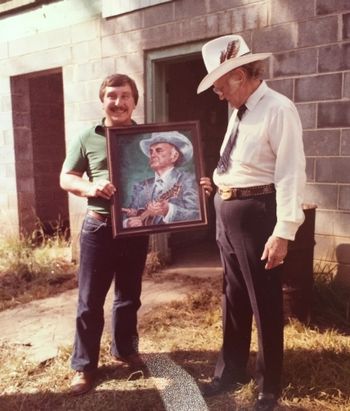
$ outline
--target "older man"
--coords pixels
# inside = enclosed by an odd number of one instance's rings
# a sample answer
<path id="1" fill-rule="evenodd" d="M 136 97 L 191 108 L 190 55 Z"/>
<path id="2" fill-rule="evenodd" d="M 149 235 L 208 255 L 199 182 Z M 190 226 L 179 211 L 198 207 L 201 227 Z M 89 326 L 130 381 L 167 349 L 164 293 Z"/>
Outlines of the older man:
<path id="1" fill-rule="evenodd" d="M 180 168 L 192 160 L 193 152 L 193 145 L 187 137 L 177 131 L 168 131 L 170 132 L 152 133 L 150 138 L 140 140 L 140 147 L 143 153 L 149 157 L 149 164 L 154 173 L 153 177 L 134 185 L 132 194 L 130 207 L 123 209 L 127 217 L 124 223 L 128 227 L 138 227 L 144 225 L 161 224 L 192 220 L 200 218 L 199 207 L 199 196 L 198 185 L 193 174 Z"/>
<path id="2" fill-rule="evenodd" d="M 263 70 L 262 60 L 270 57 L 269 53 L 252 54 L 242 36 L 228 35 L 210 41 L 203 46 L 202 54 L 208 73 L 197 88 L 199 93 L 212 86 L 220 100 L 227 100 L 234 109 L 222 144 L 220 160 L 213 176 L 214 182 L 218 189 L 214 199 L 217 219 L 217 240 L 224 269 L 223 329 L 223 343 L 216 366 L 213 380 L 202 389 L 205 396 L 214 395 L 226 390 L 236 388 L 247 381 L 247 366 L 251 338 L 252 316 L 254 315 L 258 338 L 258 351 L 256 363 L 256 377 L 259 393 L 255 406 L 255 411 L 266 411 L 273 410 L 280 395 L 283 353 L 283 314 L 281 281 L 282 265 L 287 253 L 288 240 L 293 240 L 297 230 L 304 218 L 302 209 L 303 193 L 305 182 L 305 160 L 303 148 L 301 123 L 295 106 L 288 98 L 270 89 L 261 78 Z"/>

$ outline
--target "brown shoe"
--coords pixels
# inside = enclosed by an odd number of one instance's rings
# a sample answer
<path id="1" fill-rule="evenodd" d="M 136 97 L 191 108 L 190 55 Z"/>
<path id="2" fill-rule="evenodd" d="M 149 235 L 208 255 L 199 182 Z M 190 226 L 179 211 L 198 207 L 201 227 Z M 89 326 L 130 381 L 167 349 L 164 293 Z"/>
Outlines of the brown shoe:
<path id="1" fill-rule="evenodd" d="M 93 371 L 76 371 L 76 372 L 71 382 L 70 389 L 71 387 L 70 391 L 72 395 L 81 395 L 86 393 L 93 388 L 95 377 L 95 372 Z"/>
<path id="2" fill-rule="evenodd" d="M 119 356 L 113 356 L 116 360 L 127 364 L 131 370 L 141 370 L 145 368 L 146 366 L 144 362 L 138 353 L 133 353 L 129 355 L 121 357 Z"/>

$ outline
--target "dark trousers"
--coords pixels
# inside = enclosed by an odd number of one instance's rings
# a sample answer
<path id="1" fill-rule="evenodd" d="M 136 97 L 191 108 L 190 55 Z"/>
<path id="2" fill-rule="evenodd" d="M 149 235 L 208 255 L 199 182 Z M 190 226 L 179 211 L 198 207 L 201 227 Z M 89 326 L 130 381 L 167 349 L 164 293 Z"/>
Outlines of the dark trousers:
<path id="1" fill-rule="evenodd" d="M 100 346 L 100 342 L 104 325 L 104 304 L 107 293 L 114 278 L 114 294 L 112 322 L 112 345 L 111 350 L 113 355 L 126 356 L 138 350 L 137 312 L 141 304 L 140 300 L 142 276 L 148 248 L 148 237 L 142 236 L 138 237 L 113 239 L 110 225 L 86 215 L 81 231 L 80 246 L 79 292 L 76 325 L 76 333 L 71 364 L 73 369 L 80 371 L 91 371 L 97 369 Z"/>
<path id="2" fill-rule="evenodd" d="M 281 266 L 270 270 L 264 270 L 265 262 L 261 261 L 261 257 L 266 241 L 273 231 L 276 221 L 276 202 L 275 193 L 247 198 L 223 201 L 217 193 L 214 199 L 217 219 L 217 241 L 220 251 L 224 272 L 223 321 L 223 343 L 216 366 L 215 375 L 225 381 L 244 381 L 246 372 L 250 349 L 252 321 L 253 314 L 256 322 L 258 338 L 258 349 L 256 365 L 256 380 L 260 392 L 279 394 L 281 389 L 281 381 L 283 354 L 283 306 L 281 274 Z"/>

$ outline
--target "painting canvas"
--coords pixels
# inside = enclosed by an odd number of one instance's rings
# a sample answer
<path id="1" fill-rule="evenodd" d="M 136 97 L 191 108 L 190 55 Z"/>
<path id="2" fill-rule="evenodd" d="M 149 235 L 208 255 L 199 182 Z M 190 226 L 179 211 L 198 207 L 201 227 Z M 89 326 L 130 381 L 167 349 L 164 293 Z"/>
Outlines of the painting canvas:
<path id="1" fill-rule="evenodd" d="M 197 121 L 155 124 L 137 125 L 127 127 L 107 128 L 107 149 L 108 165 L 111 181 L 117 188 L 112 205 L 112 223 L 114 236 L 131 235 L 197 228 L 207 226 L 207 206 L 204 191 L 198 182 L 203 175 L 203 169 L 199 125 Z"/>

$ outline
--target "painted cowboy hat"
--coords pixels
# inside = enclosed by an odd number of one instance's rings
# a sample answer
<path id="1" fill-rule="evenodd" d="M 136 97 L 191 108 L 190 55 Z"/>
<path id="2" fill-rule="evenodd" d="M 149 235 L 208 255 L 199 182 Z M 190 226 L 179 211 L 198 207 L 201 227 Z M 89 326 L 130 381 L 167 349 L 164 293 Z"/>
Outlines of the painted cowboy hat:
<path id="1" fill-rule="evenodd" d="M 151 133 L 151 137 L 140 141 L 140 147 L 142 151 L 146 156 L 150 157 L 150 146 L 159 143 L 166 143 L 174 145 L 182 155 L 182 160 L 179 165 L 183 165 L 191 159 L 193 155 L 193 148 L 192 144 L 188 138 L 184 135 L 176 131 L 170 131 L 166 132 L 157 132 Z"/>
<path id="2" fill-rule="evenodd" d="M 202 55 L 208 74 L 203 78 L 198 87 L 197 92 L 198 94 L 204 91 L 214 84 L 214 82 L 227 73 L 232 70 L 243 65 L 270 57 L 273 53 L 260 53 L 252 54 L 243 38 L 238 35 L 227 35 L 212 40 L 206 43 L 202 48 Z"/>

